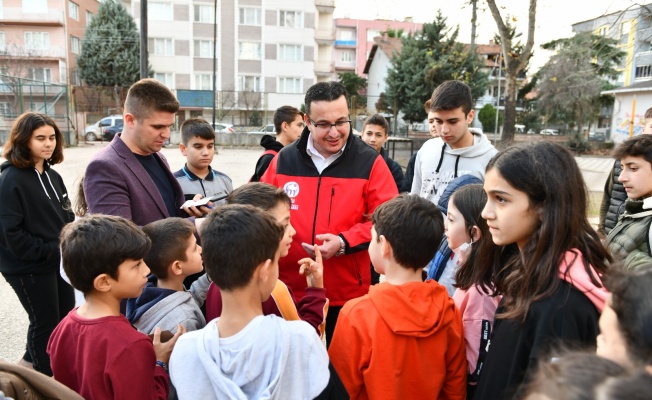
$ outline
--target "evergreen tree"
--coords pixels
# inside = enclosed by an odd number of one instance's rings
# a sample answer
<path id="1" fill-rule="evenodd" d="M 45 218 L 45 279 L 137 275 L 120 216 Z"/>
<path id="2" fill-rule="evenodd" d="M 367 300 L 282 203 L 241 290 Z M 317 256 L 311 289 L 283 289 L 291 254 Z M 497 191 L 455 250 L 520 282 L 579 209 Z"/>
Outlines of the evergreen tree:
<path id="1" fill-rule="evenodd" d="M 77 58 L 80 78 L 89 86 L 105 86 L 118 88 L 130 86 L 140 78 L 140 63 L 139 59 L 140 45 L 140 36 L 134 20 L 129 14 L 122 4 L 114 0 L 105 0 L 100 3 L 98 11 L 87 28 L 82 44 L 81 53 Z"/>
<path id="2" fill-rule="evenodd" d="M 453 79 L 463 81 L 470 85 L 474 99 L 480 96 L 484 93 L 488 83 L 487 75 L 481 71 L 482 62 L 479 58 L 468 51 L 463 44 L 456 42 L 458 34 L 458 28 L 453 30 L 448 27 L 446 21 L 440 10 L 433 22 L 424 24 L 421 32 L 402 38 L 402 48 L 400 54 L 394 54 L 387 78 L 387 103 L 391 105 L 395 104 L 399 110 L 403 112 L 405 119 L 410 122 L 421 121 L 427 116 L 423 105 L 431 96 L 433 90 L 444 81 Z"/>

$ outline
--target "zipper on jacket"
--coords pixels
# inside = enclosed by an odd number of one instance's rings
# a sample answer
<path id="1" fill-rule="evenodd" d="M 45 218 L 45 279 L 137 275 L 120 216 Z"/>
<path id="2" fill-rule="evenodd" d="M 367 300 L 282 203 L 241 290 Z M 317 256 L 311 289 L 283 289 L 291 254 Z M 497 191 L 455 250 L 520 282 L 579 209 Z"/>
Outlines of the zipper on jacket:
<path id="1" fill-rule="evenodd" d="M 314 242 L 310 244 L 314 244 L 315 239 L 316 240 L 315 236 L 316 224 L 318 208 L 319 201 L 319 197 L 321 181 L 321 173 L 318 178 L 318 183 L 316 196 L 316 200 L 314 216 L 313 223 L 311 240 Z"/>
<path id="2" fill-rule="evenodd" d="M 333 199 L 335 194 L 334 186 L 332 186 L 331 189 L 331 195 L 329 207 L 328 222 L 328 228 L 330 228 L 330 224 L 332 208 Z"/>

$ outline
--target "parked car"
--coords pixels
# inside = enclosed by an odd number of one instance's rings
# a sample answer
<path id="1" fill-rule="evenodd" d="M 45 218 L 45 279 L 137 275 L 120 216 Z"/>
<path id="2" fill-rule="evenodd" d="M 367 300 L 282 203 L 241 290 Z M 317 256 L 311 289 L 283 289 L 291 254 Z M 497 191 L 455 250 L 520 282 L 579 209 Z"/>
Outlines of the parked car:
<path id="1" fill-rule="evenodd" d="M 276 134 L 276 130 L 274 124 L 267 124 L 267 125 L 257 130 L 250 131 L 247 133 L 252 134 L 267 134 L 274 135 Z"/>
<path id="2" fill-rule="evenodd" d="M 557 136 L 559 135 L 559 131 L 556 129 L 544 129 L 540 131 L 541 136 L 542 135 L 550 135 Z"/>
<path id="3" fill-rule="evenodd" d="M 115 125 L 103 128 L 102 129 L 103 134 L 102 137 L 104 141 L 110 141 L 114 139 L 115 134 L 120 133 L 122 132 L 123 126 L 122 120 L 120 120 L 120 123 Z"/>
<path id="4" fill-rule="evenodd" d="M 602 132 L 589 132 L 589 136 L 588 139 L 589 141 L 600 142 L 605 142 L 606 138 L 604 133 Z"/>
<path id="5" fill-rule="evenodd" d="M 232 124 L 220 123 L 215 123 L 214 125 L 212 124 L 215 132 L 224 133 L 235 133 L 235 131 Z"/>
<path id="6" fill-rule="evenodd" d="M 525 133 L 525 125 L 517 124 L 515 126 L 515 133 Z"/>
<path id="7" fill-rule="evenodd" d="M 110 127 L 114 126 L 118 124 L 122 125 L 123 122 L 122 115 L 117 114 L 105 117 L 93 124 L 85 128 L 84 132 L 84 136 L 85 140 L 90 141 L 94 141 L 98 139 L 102 133 L 103 136 L 103 128 Z"/>

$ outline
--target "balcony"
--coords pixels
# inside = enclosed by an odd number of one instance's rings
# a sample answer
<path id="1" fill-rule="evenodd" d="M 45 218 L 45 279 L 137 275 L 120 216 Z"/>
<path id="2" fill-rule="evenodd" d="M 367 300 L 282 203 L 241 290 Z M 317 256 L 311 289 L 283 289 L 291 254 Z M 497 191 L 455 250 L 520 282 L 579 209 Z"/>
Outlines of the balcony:
<path id="1" fill-rule="evenodd" d="M 3 48 L 0 48 L 0 57 L 10 57 L 36 59 L 66 59 L 66 53 L 65 48 L 57 46 L 51 46 L 46 49 L 33 49 L 26 46 L 8 45 Z"/>
<path id="2" fill-rule="evenodd" d="M 335 39 L 335 34 L 333 29 L 331 28 L 327 28 L 329 29 L 316 29 L 315 32 L 315 41 L 320 45 L 331 45 L 334 43 Z"/>
<path id="3" fill-rule="evenodd" d="M 334 11 L 335 7 L 334 0 L 315 0 L 315 5 L 319 13 L 327 13 L 332 14 Z"/>
<path id="4" fill-rule="evenodd" d="M 339 48 L 355 48 L 357 44 L 357 40 L 353 39 L 354 40 L 343 40 L 339 39 L 341 40 L 335 40 L 335 46 Z"/>
<path id="5" fill-rule="evenodd" d="M 52 26 L 63 26 L 65 19 L 64 11 L 55 9 L 47 9 L 42 12 L 31 12 L 25 11 L 21 8 L 11 7 L 4 7 L 0 12 L 0 23 L 5 24 L 29 25 Z"/>
<path id="6" fill-rule="evenodd" d="M 334 70 L 334 63 L 332 62 L 315 62 L 315 74 L 318 76 L 329 76 L 333 74 Z"/>

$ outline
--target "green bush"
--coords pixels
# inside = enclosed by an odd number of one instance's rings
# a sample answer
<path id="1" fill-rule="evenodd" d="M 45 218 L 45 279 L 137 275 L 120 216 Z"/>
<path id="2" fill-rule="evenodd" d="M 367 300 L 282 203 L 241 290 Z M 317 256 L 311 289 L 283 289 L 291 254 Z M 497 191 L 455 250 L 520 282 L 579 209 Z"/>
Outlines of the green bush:
<path id="1" fill-rule="evenodd" d="M 483 127 L 483 131 L 488 132 L 493 132 L 495 129 L 496 109 L 492 104 L 487 104 L 478 112 L 478 117 Z M 498 128 L 502 126 L 503 116 L 499 112 L 498 124 Z"/>

